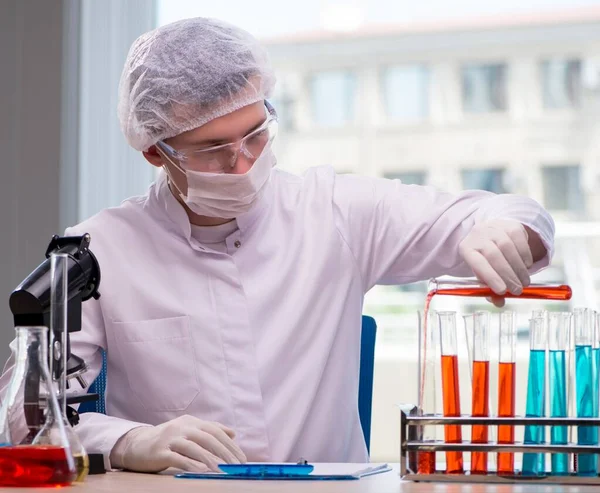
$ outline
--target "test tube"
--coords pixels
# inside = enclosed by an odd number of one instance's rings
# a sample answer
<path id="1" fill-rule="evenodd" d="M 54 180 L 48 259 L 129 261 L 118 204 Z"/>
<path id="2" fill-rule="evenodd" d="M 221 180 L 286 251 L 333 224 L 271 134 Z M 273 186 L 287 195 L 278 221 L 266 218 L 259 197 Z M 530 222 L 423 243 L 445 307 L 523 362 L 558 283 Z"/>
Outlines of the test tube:
<path id="1" fill-rule="evenodd" d="M 473 347 L 472 378 L 472 417 L 489 417 L 489 330 L 490 316 L 489 312 L 481 311 L 473 314 L 473 330 L 472 343 Z M 471 457 L 471 474 L 487 474 L 487 452 L 472 452 Z M 488 443 L 488 427 L 485 425 L 472 425 L 472 443 Z"/>
<path id="2" fill-rule="evenodd" d="M 516 311 L 505 311 L 500 314 L 499 341 L 498 399 L 498 417 L 515 417 L 516 355 Z M 497 457 L 497 474 L 514 475 L 514 454 L 510 452 L 498 452 Z M 498 430 L 498 444 L 514 444 L 514 427 L 509 425 L 499 425 Z"/>
<path id="3" fill-rule="evenodd" d="M 438 318 L 441 347 L 442 385 L 443 407 L 445 417 L 457 417 L 461 416 L 460 405 L 460 399 L 458 365 L 456 312 L 438 312 Z M 462 452 L 446 452 L 446 474 L 464 474 Z M 445 443 L 462 443 L 461 425 L 445 425 Z"/>
<path id="4" fill-rule="evenodd" d="M 530 320 L 530 354 L 526 408 L 526 417 L 545 417 L 546 396 L 545 391 L 546 384 L 545 371 L 547 338 L 546 317 L 535 317 Z M 541 453 L 523 453 L 523 475 L 532 476 L 545 474 L 545 455 Z M 529 425 L 525 427 L 524 444 L 543 444 L 545 440 L 545 426 Z"/>
<path id="5" fill-rule="evenodd" d="M 550 417 L 568 417 L 567 384 L 566 372 L 567 366 L 567 352 L 569 340 L 569 329 L 571 317 L 570 313 L 557 312 L 548 314 L 549 355 L 549 385 Z M 553 475 L 569 475 L 569 456 L 565 454 L 551 454 L 551 470 Z M 564 426 L 551 426 L 551 444 L 566 445 L 568 441 L 568 428 Z"/>
<path id="6" fill-rule="evenodd" d="M 462 279 L 448 280 L 430 279 L 428 286 L 428 292 L 432 294 L 471 297 L 488 297 L 496 295 L 491 288 L 475 279 Z M 524 287 L 520 295 L 514 295 L 509 292 L 505 293 L 502 297 L 509 298 L 533 299 L 550 300 L 558 300 L 563 301 L 570 300 L 572 296 L 572 291 L 569 285 L 553 285 L 533 283 Z"/>
<path id="7" fill-rule="evenodd" d="M 422 323 L 419 317 L 419 328 L 420 340 L 419 348 L 420 352 L 419 357 L 420 366 L 418 407 L 422 415 L 434 415 L 436 412 L 436 393 L 435 370 L 436 341 L 434 328 L 431 323 L 433 318 L 429 314 L 429 310 L 425 310 Z M 434 474 L 436 471 L 436 453 L 427 451 L 419 451 L 417 455 L 417 470 L 418 474 Z M 436 438 L 436 426 L 422 426 L 419 431 L 420 439 L 424 442 L 434 442 Z M 409 462 L 414 462 L 414 458 L 409 455 Z"/>
<path id="8" fill-rule="evenodd" d="M 594 335 L 592 320 L 592 312 L 587 309 L 576 309 L 574 315 L 575 348 L 576 405 L 578 417 L 596 417 L 593 413 L 598 409 L 594 402 L 594 396 L 598 393 L 593 391 L 598 384 L 598 375 L 593 373 L 593 355 L 592 350 Z M 592 454 L 578 454 L 577 461 L 577 475 L 582 476 L 596 476 L 598 472 L 597 457 Z M 598 439 L 596 426 L 578 426 L 578 445 L 597 445 Z"/>
<path id="9" fill-rule="evenodd" d="M 600 312 L 594 312 L 594 316 L 593 320 L 594 326 L 594 347 L 593 349 L 594 357 L 593 361 L 595 365 L 593 372 L 597 379 L 595 387 L 597 394 L 594 401 L 596 403 L 595 414 L 596 417 L 599 417 L 600 405 L 599 398 L 600 400 Z M 600 455 L 598 455 L 598 467 L 600 471 Z"/>
<path id="10" fill-rule="evenodd" d="M 600 336 L 598 322 L 598 312 L 594 311 L 591 311 L 591 318 L 590 323 L 592 324 L 593 336 L 593 345 L 592 352 L 593 356 L 592 361 L 592 375 L 594 380 L 592 386 L 593 393 L 594 416 L 599 417 L 599 386 L 598 377 L 600 370 Z"/>

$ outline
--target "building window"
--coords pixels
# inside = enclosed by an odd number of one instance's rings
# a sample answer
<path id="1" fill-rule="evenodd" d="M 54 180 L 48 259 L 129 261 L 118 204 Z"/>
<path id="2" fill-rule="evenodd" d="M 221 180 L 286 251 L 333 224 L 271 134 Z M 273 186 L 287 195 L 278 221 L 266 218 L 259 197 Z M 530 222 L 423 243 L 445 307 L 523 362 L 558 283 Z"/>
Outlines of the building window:
<path id="1" fill-rule="evenodd" d="M 383 97 L 386 115 L 392 122 L 412 122 L 425 119 L 429 113 L 429 83 L 430 77 L 428 67 L 421 65 L 406 65 L 386 68 L 382 74 Z"/>
<path id="2" fill-rule="evenodd" d="M 410 185 L 425 185 L 426 179 L 426 173 L 421 171 L 416 171 L 412 172 L 395 172 L 385 173 L 383 177 L 390 179 L 399 179 L 403 184 Z"/>
<path id="3" fill-rule="evenodd" d="M 354 115 L 356 84 L 356 80 L 355 76 L 352 72 L 344 71 L 330 71 L 316 74 L 311 77 L 310 84 L 311 103 L 313 119 L 315 123 L 321 126 L 336 127 L 347 125 L 353 121 Z"/>
<path id="4" fill-rule="evenodd" d="M 463 188 L 467 190 L 484 190 L 496 193 L 506 193 L 504 182 L 504 169 L 474 169 L 470 170 L 463 170 L 461 173 Z"/>
<path id="5" fill-rule="evenodd" d="M 542 167 L 542 174 L 544 193 L 544 204 L 547 209 L 554 211 L 568 211 L 575 212 L 582 211 L 584 207 L 584 201 L 580 178 L 580 166 L 576 165 L 569 165 L 565 166 Z"/>
<path id="6" fill-rule="evenodd" d="M 543 102 L 546 109 L 562 109 L 578 107 L 581 101 L 581 64 L 580 60 L 574 59 L 554 59 L 543 61 L 541 66 L 542 70 Z"/>
<path id="7" fill-rule="evenodd" d="M 507 110 L 506 93 L 506 65 L 502 64 L 489 64 L 485 65 L 467 65 L 462 68 L 462 82 L 463 104 L 464 111 L 470 113 L 483 113 L 503 111 Z"/>

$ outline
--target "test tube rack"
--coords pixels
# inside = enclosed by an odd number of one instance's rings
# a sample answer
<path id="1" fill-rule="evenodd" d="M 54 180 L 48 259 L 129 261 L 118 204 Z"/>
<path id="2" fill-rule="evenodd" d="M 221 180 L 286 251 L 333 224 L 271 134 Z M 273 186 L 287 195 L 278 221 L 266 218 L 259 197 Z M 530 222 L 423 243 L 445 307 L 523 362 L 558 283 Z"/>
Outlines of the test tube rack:
<path id="1" fill-rule="evenodd" d="M 574 473 L 560 476 L 547 473 L 545 475 L 525 476 L 518 471 L 511 475 L 499 475 L 492 471 L 485 474 L 471 474 L 467 471 L 463 474 L 447 474 L 443 471 L 437 471 L 432 474 L 420 474 L 417 470 L 418 452 L 503 452 L 522 453 L 526 452 L 541 453 L 594 454 L 600 458 L 600 446 L 569 444 L 562 445 L 546 444 L 524 444 L 518 441 L 513 444 L 483 443 L 474 444 L 465 440 L 461 443 L 447 443 L 443 441 L 422 441 L 422 427 L 426 425 L 430 426 L 457 425 L 483 425 L 496 426 L 500 425 L 523 426 L 531 425 L 546 426 L 593 426 L 600 427 L 600 418 L 561 418 L 499 417 L 474 417 L 466 415 L 458 417 L 445 417 L 441 415 L 422 415 L 416 406 L 404 405 L 400 407 L 400 431 L 401 435 L 400 456 L 400 475 L 405 480 L 416 482 L 486 483 L 525 484 L 595 485 L 600 485 L 600 476 L 579 476 Z"/>

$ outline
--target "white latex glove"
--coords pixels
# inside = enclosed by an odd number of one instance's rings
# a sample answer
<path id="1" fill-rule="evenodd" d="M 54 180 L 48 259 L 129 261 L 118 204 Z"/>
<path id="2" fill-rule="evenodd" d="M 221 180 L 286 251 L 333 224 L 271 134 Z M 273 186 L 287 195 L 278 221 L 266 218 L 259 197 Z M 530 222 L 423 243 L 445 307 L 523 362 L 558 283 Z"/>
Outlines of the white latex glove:
<path id="1" fill-rule="evenodd" d="M 530 285 L 530 278 L 528 270 L 533 264 L 533 258 L 526 229 L 521 223 L 513 220 L 491 220 L 477 224 L 459 245 L 459 252 L 464 261 L 469 265 L 478 279 L 492 289 L 501 298 L 492 301 L 497 305 L 501 307 L 504 303 L 501 296 L 507 292 L 517 295 L 521 294 L 523 287 Z"/>
<path id="2" fill-rule="evenodd" d="M 186 471 L 201 472 L 220 472 L 217 464 L 230 463 L 237 464 L 246 462 L 246 457 L 239 447 L 232 441 L 235 435 L 234 431 L 218 423 L 204 421 L 191 416 L 182 416 L 157 426 L 134 428 L 118 440 L 111 452 L 110 459 L 113 467 L 142 472 L 159 472 L 171 467 Z"/>

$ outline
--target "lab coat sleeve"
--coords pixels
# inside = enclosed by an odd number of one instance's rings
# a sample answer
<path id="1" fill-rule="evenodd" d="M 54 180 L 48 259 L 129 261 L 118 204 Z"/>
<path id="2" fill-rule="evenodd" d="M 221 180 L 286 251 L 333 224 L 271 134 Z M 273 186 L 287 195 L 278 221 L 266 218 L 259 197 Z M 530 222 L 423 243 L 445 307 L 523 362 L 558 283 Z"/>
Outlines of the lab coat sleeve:
<path id="1" fill-rule="evenodd" d="M 100 301 L 90 299 L 83 304 L 82 315 L 82 330 L 71 335 L 71 352 L 81 357 L 88 365 L 88 370 L 84 375 L 89 386 L 100 373 L 102 362 L 101 349 L 106 348 L 106 341 Z M 82 413 L 80 417 L 80 421 L 75 429 L 84 447 L 88 453 L 103 453 L 105 464 L 110 469 L 110 452 L 119 438 L 132 429 L 145 424 L 97 413 Z"/>
<path id="2" fill-rule="evenodd" d="M 535 201 L 525 197 L 507 194 L 498 195 L 484 191 L 467 191 L 457 194 L 448 193 L 429 186 L 406 185 L 397 180 L 363 177 L 352 175 L 336 175 L 334 183 L 333 204 L 337 228 L 352 253 L 362 277 L 365 292 L 376 284 L 401 284 L 419 281 L 443 275 L 472 276 L 473 272 L 461 259 L 458 247 L 461 241 L 471 230 L 475 224 L 492 219 L 510 219 L 518 221 L 538 234 L 546 247 L 547 255 L 533 265 L 530 271 L 535 272 L 548 265 L 553 255 L 554 223 L 550 215 Z"/>
<path id="3" fill-rule="evenodd" d="M 102 350 L 107 348 L 106 335 L 101 303 L 102 297 L 98 300 L 90 299 L 84 302 L 82 306 L 82 330 L 71 334 L 71 352 L 82 358 L 88 366 L 88 371 L 84 374 L 87 384 L 91 385 L 100 373 L 102 365 Z M 113 447 L 120 437 L 132 429 L 141 426 L 146 426 L 145 424 L 97 413 L 82 413 L 80 417 L 80 422 L 74 427 L 84 447 L 88 453 L 103 453 L 105 465 L 110 468 L 109 456 Z M 67 230 L 66 235 L 79 233 Z M 102 296 L 102 284 L 99 290 Z M 79 386 L 75 381 L 72 386 Z M 110 386 L 110 381 L 106 384 Z"/>

